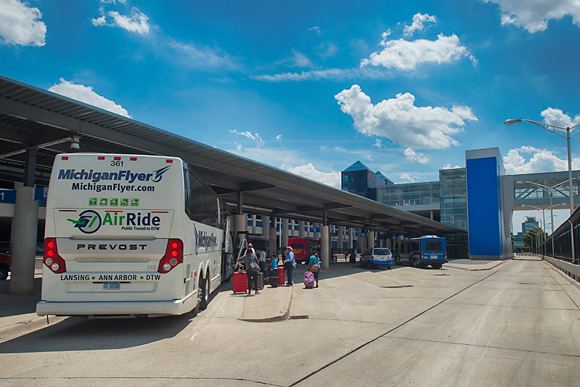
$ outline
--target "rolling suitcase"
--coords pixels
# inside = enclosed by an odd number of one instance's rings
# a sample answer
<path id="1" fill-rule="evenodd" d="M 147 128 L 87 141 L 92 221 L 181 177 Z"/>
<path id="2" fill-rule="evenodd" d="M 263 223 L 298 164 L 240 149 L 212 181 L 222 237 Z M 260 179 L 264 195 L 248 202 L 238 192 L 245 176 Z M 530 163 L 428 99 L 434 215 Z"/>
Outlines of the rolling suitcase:
<path id="1" fill-rule="evenodd" d="M 247 289 L 247 276 L 245 271 L 236 271 L 238 272 L 234 272 L 233 281 L 233 292 L 236 293 L 246 293 Z"/>
<path id="2" fill-rule="evenodd" d="M 257 275 L 258 277 L 258 290 L 262 290 L 264 287 L 264 274 L 260 272 L 259 271 Z M 250 289 L 253 290 L 254 284 L 254 283 L 252 280 L 250 284 Z"/>
<path id="3" fill-rule="evenodd" d="M 278 269 L 278 285 L 280 286 L 284 286 L 285 284 L 285 277 L 284 268 L 283 266 L 279 266 Z"/>
<path id="4" fill-rule="evenodd" d="M 310 289 L 314 287 L 315 279 L 314 280 L 314 275 L 313 273 L 309 271 L 305 271 L 304 274 L 304 284 L 306 288 Z"/>
<path id="5" fill-rule="evenodd" d="M 270 270 L 269 283 L 271 287 L 278 287 L 278 270 L 277 268 L 275 269 Z"/>

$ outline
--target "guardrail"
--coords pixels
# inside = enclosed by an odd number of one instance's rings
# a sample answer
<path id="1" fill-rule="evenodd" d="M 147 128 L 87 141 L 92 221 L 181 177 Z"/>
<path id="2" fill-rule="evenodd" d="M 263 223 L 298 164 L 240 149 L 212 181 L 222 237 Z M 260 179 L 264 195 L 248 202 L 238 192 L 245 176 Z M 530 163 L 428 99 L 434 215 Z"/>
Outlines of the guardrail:
<path id="1" fill-rule="evenodd" d="M 580 281 L 580 208 L 576 208 L 572 215 L 540 245 L 541 250 L 539 253 L 544 255 L 544 259 L 576 281 Z"/>

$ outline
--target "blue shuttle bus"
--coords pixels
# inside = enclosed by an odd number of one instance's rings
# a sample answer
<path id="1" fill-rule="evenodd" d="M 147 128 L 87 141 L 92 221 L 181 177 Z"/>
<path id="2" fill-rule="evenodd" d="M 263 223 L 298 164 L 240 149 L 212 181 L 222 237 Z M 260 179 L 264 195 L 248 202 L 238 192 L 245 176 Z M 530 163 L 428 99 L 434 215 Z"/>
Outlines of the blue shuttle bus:
<path id="1" fill-rule="evenodd" d="M 418 238 L 405 239 L 401 241 L 400 246 L 395 255 L 397 264 L 404 264 L 411 265 L 415 267 L 423 267 L 429 265 L 435 269 L 440 269 L 444 263 L 448 262 L 447 257 L 446 241 L 445 238 L 433 235 L 429 235 Z"/>

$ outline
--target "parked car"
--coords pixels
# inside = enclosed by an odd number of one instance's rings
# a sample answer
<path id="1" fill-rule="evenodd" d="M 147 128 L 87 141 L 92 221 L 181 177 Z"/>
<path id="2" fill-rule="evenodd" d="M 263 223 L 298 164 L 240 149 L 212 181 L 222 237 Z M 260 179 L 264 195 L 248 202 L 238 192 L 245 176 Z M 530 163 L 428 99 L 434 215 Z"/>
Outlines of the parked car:
<path id="1" fill-rule="evenodd" d="M 7 254 L 1 253 L 0 254 L 0 280 L 5 280 L 8 276 L 9 270 L 10 272 L 11 260 L 11 256 Z"/>
<path id="2" fill-rule="evenodd" d="M 361 266 L 375 267 L 391 269 L 393 261 L 391 251 L 387 248 L 374 248 L 368 250 L 361 256 L 360 261 Z"/>

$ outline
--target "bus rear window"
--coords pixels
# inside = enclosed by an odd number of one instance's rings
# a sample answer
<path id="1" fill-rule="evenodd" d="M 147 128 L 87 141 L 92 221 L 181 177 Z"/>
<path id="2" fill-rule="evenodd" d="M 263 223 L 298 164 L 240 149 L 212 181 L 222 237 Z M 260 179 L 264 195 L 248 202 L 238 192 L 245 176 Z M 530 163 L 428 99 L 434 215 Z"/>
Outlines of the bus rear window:
<path id="1" fill-rule="evenodd" d="M 430 251 L 438 251 L 442 250 L 442 245 L 441 241 L 426 241 L 425 244 L 425 250 Z"/>

